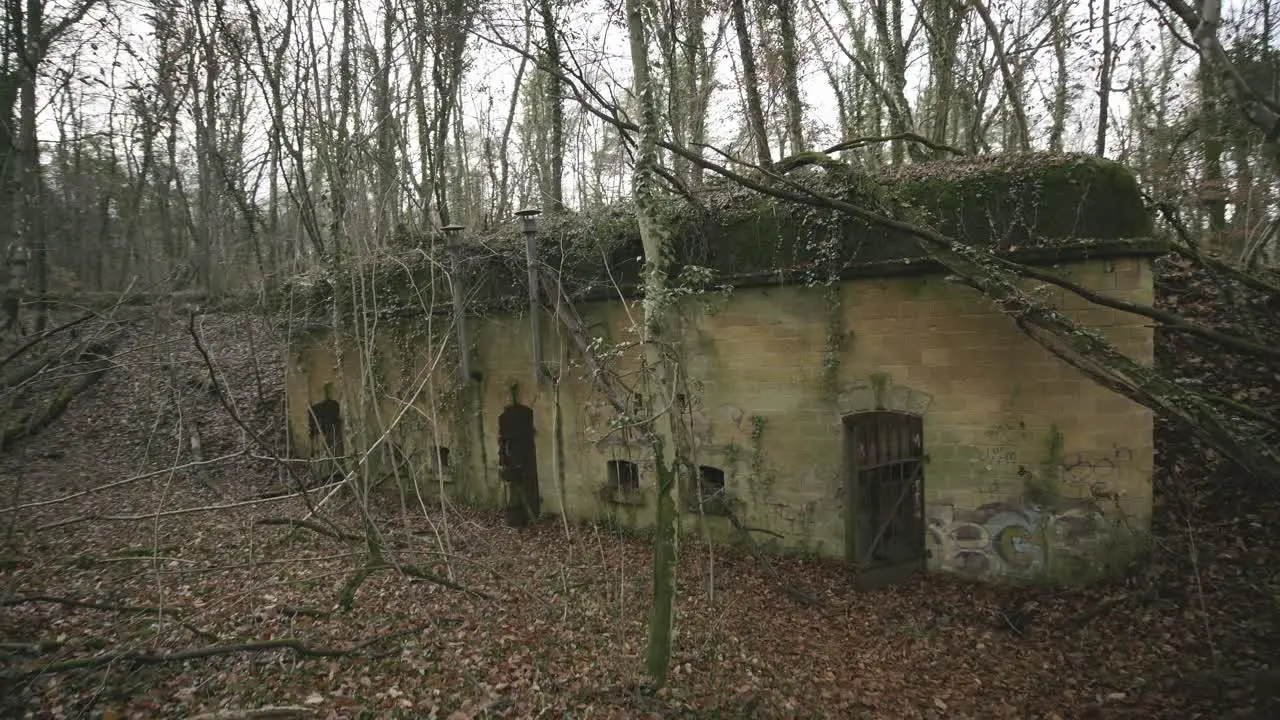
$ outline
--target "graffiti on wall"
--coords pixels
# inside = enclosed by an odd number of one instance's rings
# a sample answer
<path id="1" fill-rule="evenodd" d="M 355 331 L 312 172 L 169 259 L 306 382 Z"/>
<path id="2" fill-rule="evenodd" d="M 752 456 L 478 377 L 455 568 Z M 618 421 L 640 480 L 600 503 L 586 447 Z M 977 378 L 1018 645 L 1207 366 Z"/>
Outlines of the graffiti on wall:
<path id="1" fill-rule="evenodd" d="M 977 490 L 988 497 L 1014 494 L 1001 485 L 1012 479 L 1029 489 L 1039 475 L 1056 488 L 1049 500 L 1027 492 L 1011 500 L 988 503 L 976 508 L 958 507 L 951 503 L 931 504 L 926 510 L 931 562 L 937 567 L 976 578 L 1004 575 L 1029 577 L 1055 571 L 1051 566 L 1090 562 L 1103 544 L 1114 542 L 1121 517 L 1110 518 L 1103 511 L 1102 506 L 1121 497 L 1117 489 L 1126 467 L 1134 461 L 1134 451 L 1121 447 L 1063 454 L 1044 464 L 1027 461 L 1016 448 L 1026 445 L 1027 429 L 1020 423 L 993 426 L 984 433 L 990 445 L 978 449 L 974 459 Z"/>
<path id="2" fill-rule="evenodd" d="M 1057 469 L 1060 478 L 1065 485 L 1082 490 L 1087 490 L 1094 498 L 1111 498 L 1115 496 L 1112 491 L 1124 467 L 1133 461 L 1134 453 L 1131 449 L 1117 446 L 1109 450 L 1073 453 L 1062 458 Z"/>
<path id="3" fill-rule="evenodd" d="M 1053 509 L 1013 503 L 992 503 L 973 510 L 958 508 L 951 505 L 935 505 L 926 509 L 929 534 L 927 540 L 930 556 L 939 567 L 973 578 L 986 578 L 999 575 L 1033 576 L 1045 573 L 1051 557 L 1088 558 L 1094 549 L 1111 538 L 1111 527 L 1098 505 L 1092 500 L 1066 501 Z"/>

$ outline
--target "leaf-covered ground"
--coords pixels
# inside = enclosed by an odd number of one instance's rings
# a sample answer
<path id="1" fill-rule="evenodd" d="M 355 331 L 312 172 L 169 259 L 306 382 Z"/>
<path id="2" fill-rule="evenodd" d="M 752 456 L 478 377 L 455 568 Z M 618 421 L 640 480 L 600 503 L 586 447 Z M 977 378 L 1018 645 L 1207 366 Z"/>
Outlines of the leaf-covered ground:
<path id="1" fill-rule="evenodd" d="M 1151 561 L 1127 578 L 1087 590 L 997 589 L 932 575 L 880 590 L 855 590 L 839 565 L 776 559 L 776 578 L 750 557 L 694 544 L 682 547 L 674 672 L 668 688 L 655 695 L 641 677 L 650 564 L 646 542 L 591 525 L 565 526 L 553 517 L 520 532 L 503 526 L 499 515 L 382 498 L 373 507 L 389 562 L 436 574 L 462 590 L 385 569 L 367 576 L 346 613 L 338 605 L 344 586 L 367 559 L 364 543 L 270 522 L 308 517 L 309 507 L 299 499 L 269 497 L 290 485 L 289 474 L 253 438 L 282 446 L 282 330 L 243 315 L 209 315 L 196 326 L 218 372 L 212 381 L 179 313 L 164 308 L 133 311 L 84 330 L 112 334 L 111 371 L 75 399 L 63 417 L 0 457 L 0 714 L 36 717 L 189 717 L 223 710 L 289 706 L 305 717 L 511 717 L 1180 718 L 1265 717 L 1280 658 L 1277 504 L 1258 488 L 1214 495 L 1214 483 L 1237 482 L 1163 428 L 1162 500 Z M 320 507 L 321 529 L 354 535 L 364 532 L 345 492 Z M 78 371 L 73 363 L 26 390 L 31 398 L 50 393 Z M 816 608 L 797 604 L 778 581 L 819 597 Z M 1025 633 L 1011 629 L 1034 601 Z M 1248 382 L 1280 384 L 1280 378 L 1252 377 Z"/>

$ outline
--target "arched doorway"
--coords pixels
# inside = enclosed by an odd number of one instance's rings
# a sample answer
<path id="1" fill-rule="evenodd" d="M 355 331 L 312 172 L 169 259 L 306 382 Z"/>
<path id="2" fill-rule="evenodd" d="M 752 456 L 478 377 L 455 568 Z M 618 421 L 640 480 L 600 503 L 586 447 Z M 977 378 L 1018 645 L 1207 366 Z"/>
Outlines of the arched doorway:
<path id="1" fill-rule="evenodd" d="M 528 524 L 540 514 L 540 498 L 538 482 L 534 425 L 534 414 L 532 408 L 516 403 L 506 407 L 499 417 L 499 429 L 498 433 L 500 477 L 508 486 L 506 517 L 507 523 L 514 527 L 522 527 Z"/>

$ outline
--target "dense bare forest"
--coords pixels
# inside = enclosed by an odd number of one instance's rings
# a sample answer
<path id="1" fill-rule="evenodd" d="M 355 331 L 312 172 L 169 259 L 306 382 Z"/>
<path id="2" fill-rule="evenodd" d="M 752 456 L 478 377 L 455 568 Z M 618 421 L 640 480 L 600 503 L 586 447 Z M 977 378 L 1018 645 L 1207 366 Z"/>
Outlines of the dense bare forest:
<path id="1" fill-rule="evenodd" d="M 180 284 L 223 292 L 259 287 L 336 255 L 363 253 L 453 223 L 485 229 L 526 205 L 584 211 L 629 195 L 634 140 L 618 123 L 637 122 L 622 7 L 440 3 L 154 3 L 85 3 L 7 5 L 0 82 L 9 254 L 24 246 L 32 253 L 32 293 Z M 952 155 L 1037 150 L 1094 152 L 1133 165 L 1154 200 L 1178 204 L 1195 231 L 1213 232 L 1226 257 L 1248 264 L 1274 257 L 1269 219 L 1276 192 L 1266 167 L 1266 135 L 1241 108 L 1230 82 L 1195 52 L 1190 7 L 1098 2 L 955 3 L 659 3 L 640 7 L 661 137 L 713 163 L 732 157 L 757 165 L 828 147 L 839 160 L 868 170 Z M 1272 7 L 1251 2 L 1210 27 L 1246 87 L 1269 93 L 1275 83 Z M 688 190 L 705 183 L 710 172 L 697 161 L 663 149 L 666 180 Z"/>
<path id="2" fill-rule="evenodd" d="M 1268 717 L 1279 701 L 1280 577 L 1274 573 L 1280 450 L 1280 55 L 1271 0 L 1004 0 L 728 0 L 627 0 L 621 3 L 298 0 L 4 0 L 0 45 L 0 227 L 4 334 L 0 346 L 0 708 L 39 717 L 794 717 Z M 828 564 L 678 542 L 675 488 L 699 466 L 689 424 L 669 408 L 691 395 L 672 307 L 692 291 L 676 259 L 676 202 L 705 209 L 727 193 L 770 198 L 909 238 L 954 281 L 979 291 L 1031 340 L 1099 385 L 1156 413 L 1156 496 L 1151 549 L 1119 578 L 1090 589 L 988 588 L 931 576 L 870 594 L 854 593 Z M 516 231 L 517 212 L 535 207 L 551 229 L 599 216 L 636 222 L 642 246 L 636 376 L 609 370 L 625 343 L 606 349 L 587 336 L 558 274 L 513 245 L 508 261 L 528 264 L 529 302 L 570 338 L 583 369 L 656 460 L 657 520 L 649 537 L 554 519 L 515 530 L 487 512 L 375 489 L 375 467 L 402 472 L 383 441 L 402 417 L 381 418 L 346 442 L 340 472 L 289 456 L 281 397 L 290 340 L 319 324 L 373 352 L 379 267 L 426 261 L 452 290 L 412 308 L 426 324 L 452 306 L 442 344 L 466 345 L 458 240 Z M 884 189 L 918 169 L 1031 163 L 1066 154 L 1104 158 L 1131 167 L 1164 255 L 1156 264 L 1154 303 L 1119 302 L 938 226 Z M 1156 331 L 1152 365 L 1043 303 L 1029 282 L 1142 318 Z M 815 244 L 809 261 L 828 270 L 846 260 Z M 369 409 L 384 402 L 371 378 L 358 400 Z M 307 288 L 337 288 L 318 313 Z M 482 241 L 468 251 L 502 256 L 507 248 Z M 341 292 L 360 298 L 361 312 L 340 304 Z M 372 378 L 369 354 L 354 361 Z"/>

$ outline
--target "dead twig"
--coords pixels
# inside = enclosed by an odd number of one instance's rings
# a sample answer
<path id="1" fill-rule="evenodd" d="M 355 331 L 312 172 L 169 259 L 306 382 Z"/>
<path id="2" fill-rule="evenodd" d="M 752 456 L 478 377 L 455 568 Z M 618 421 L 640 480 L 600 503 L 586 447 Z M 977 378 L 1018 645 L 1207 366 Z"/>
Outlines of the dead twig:
<path id="1" fill-rule="evenodd" d="M 347 648 L 331 648 L 310 646 L 295 638 L 279 639 L 235 644 L 211 646 L 183 651 L 164 653 L 141 653 L 119 652 L 49 663 L 25 670 L 1 674 L 13 678 L 24 679 L 46 674 L 98 668 L 106 665 L 121 664 L 130 666 L 153 665 L 202 659 L 218 656 L 245 653 L 257 653 L 278 650 L 289 650 L 303 658 L 341 657 L 358 653 L 375 644 L 409 634 L 420 632 L 430 623 L 374 638 Z"/>
<path id="2" fill-rule="evenodd" d="M 762 553 L 758 545 L 750 534 L 751 529 L 747 528 L 732 509 L 726 506 L 724 510 L 726 515 L 757 561 L 762 570 L 790 597 L 801 605 L 808 607 L 816 607 L 822 604 L 819 598 L 783 581 L 776 569 L 769 563 Z"/>
<path id="3" fill-rule="evenodd" d="M 303 718 L 314 714 L 312 710 L 304 707 L 292 706 L 269 706 L 255 709 L 229 709 L 192 716 L 189 720 L 285 720 L 293 718 Z"/>
<path id="4" fill-rule="evenodd" d="M 187 720 L 286 720 L 290 717 L 305 717 L 314 715 L 310 708 L 291 705 L 279 705 L 281 706 L 269 707 L 242 708 L 244 710 L 221 710 L 214 712 L 203 712 L 199 715 L 193 715 Z"/>
<path id="5" fill-rule="evenodd" d="M 52 499 L 32 502 L 0 509 L 0 513 L 17 512 L 34 508 L 65 502 L 112 489 L 143 480 L 185 469 L 210 465 L 226 461 L 243 455 L 243 452 L 237 452 L 206 460 L 187 463 L 141 474 L 103 485 Z"/>
<path id="6" fill-rule="evenodd" d="M 177 509 L 152 513 L 133 515 L 83 515 L 38 526 L 34 531 L 39 532 L 91 521 L 132 521 L 153 520 L 165 517 L 170 517 L 203 512 L 207 512 L 251 506 L 286 499 L 305 496 L 309 493 L 329 489 L 343 484 L 339 482 L 310 489 L 288 495 L 229 503 Z"/>
<path id="7" fill-rule="evenodd" d="M 0 607 L 7 607 L 33 603 L 59 604 L 64 606 L 114 612 L 175 614 L 181 614 L 182 609 L 174 607 L 139 606 L 106 603 L 101 603 L 57 596 L 38 594 L 0 600 Z"/>
<path id="8" fill-rule="evenodd" d="M 265 518 L 257 521 L 257 525 L 274 526 L 287 526 L 306 529 L 318 534 L 344 541 L 364 541 L 364 536 L 337 530 L 331 529 L 318 523 L 307 520 L 301 520 L 289 518 Z"/>
<path id="9" fill-rule="evenodd" d="M 310 498 L 306 493 L 306 484 L 297 475 L 292 467 L 282 459 L 281 455 L 258 433 L 245 422 L 230 401 L 228 394 L 229 390 L 221 387 L 218 382 L 216 368 L 211 357 L 201 341 L 196 322 L 201 313 L 193 312 L 189 318 L 187 330 L 192 339 L 196 349 L 202 358 L 214 390 L 214 394 L 230 417 L 253 441 L 257 446 L 266 452 L 283 468 L 308 507 L 308 517 L 315 516 L 319 517 L 317 507 L 312 504 Z M 336 525 L 333 532 L 340 532 Z"/>

